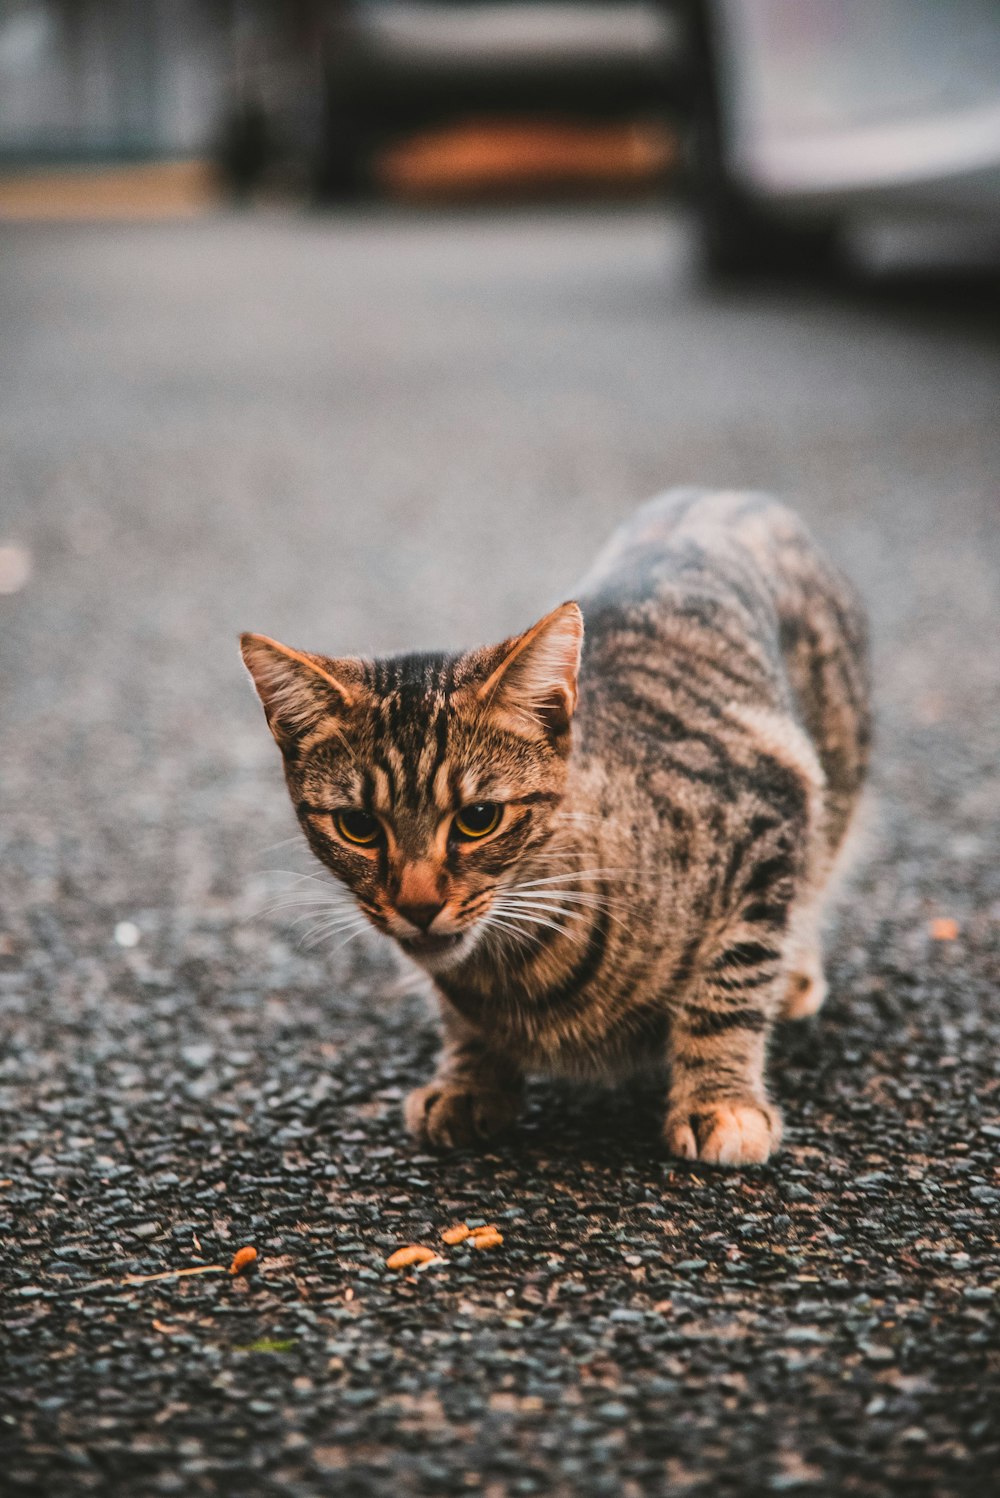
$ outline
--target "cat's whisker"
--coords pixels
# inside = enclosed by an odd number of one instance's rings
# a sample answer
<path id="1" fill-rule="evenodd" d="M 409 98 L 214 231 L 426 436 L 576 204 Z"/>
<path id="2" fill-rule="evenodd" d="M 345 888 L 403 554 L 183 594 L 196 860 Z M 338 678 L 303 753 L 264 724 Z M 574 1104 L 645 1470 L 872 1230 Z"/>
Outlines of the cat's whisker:
<path id="1" fill-rule="evenodd" d="M 590 908 L 605 908 L 609 902 L 606 897 L 582 892 L 560 890 L 556 891 L 523 891 L 516 889 L 503 895 L 504 899 L 527 900 L 538 898 L 556 900 L 560 905 L 575 904 L 586 906 Z"/>
<path id="2" fill-rule="evenodd" d="M 513 910 L 498 904 L 496 908 L 499 914 L 509 921 L 517 923 L 529 922 L 533 925 L 549 928 L 560 934 L 570 937 L 574 935 L 564 925 L 550 919 L 545 915 L 527 910 Z"/>
<path id="3" fill-rule="evenodd" d="M 536 880 L 520 881 L 509 887 L 519 889 L 528 889 L 541 885 L 563 883 L 573 880 L 581 880 L 589 878 L 599 878 L 618 874 L 625 871 L 615 868 L 589 868 L 591 869 L 570 870 L 563 873 L 543 877 Z"/>
<path id="4" fill-rule="evenodd" d="M 305 949 L 322 941 L 345 933 L 354 934 L 368 927 L 369 923 L 366 918 L 359 915 L 355 921 L 333 923 L 321 922 L 311 928 L 302 935 L 299 945 Z"/>
<path id="5" fill-rule="evenodd" d="M 326 913 L 332 915 L 347 916 L 357 909 L 353 903 L 335 903 L 325 899 L 314 899 L 301 901 L 287 901 L 274 904 L 259 911 L 254 918 L 261 919 L 274 917 L 285 918 L 289 913 L 298 911 L 302 912 L 301 918 L 310 918 Z"/>
<path id="6" fill-rule="evenodd" d="M 627 922 L 598 897 L 591 901 L 584 897 L 576 898 L 571 894 L 561 892 L 550 901 L 544 900 L 533 904 L 529 896 L 519 896 L 504 897 L 508 902 L 508 909 L 512 907 L 525 910 L 540 909 L 571 918 L 581 919 L 585 912 L 602 914 L 626 931 L 629 929 Z M 564 901 L 579 905 L 583 910 L 567 910 Z"/>
<path id="7" fill-rule="evenodd" d="M 295 914 L 296 918 L 290 922 L 292 928 L 303 920 L 327 916 L 344 918 L 352 914 L 356 907 L 353 902 L 341 903 L 318 897 L 304 900 L 282 900 L 260 908 L 253 911 L 250 920 L 255 921 L 275 921 L 281 925 L 287 925 L 289 916 Z"/>
<path id="8" fill-rule="evenodd" d="M 541 941 L 541 935 L 521 926 L 516 927 L 492 914 L 482 918 L 481 924 L 486 934 L 496 931 L 502 942 L 513 938 L 516 942 L 539 945 Z"/>
<path id="9" fill-rule="evenodd" d="M 260 850 L 260 856 L 266 856 L 274 853 L 278 850 L 288 846 L 295 845 L 301 848 L 302 844 L 302 835 L 300 831 L 290 836 L 279 840 L 265 847 Z"/>
<path id="10" fill-rule="evenodd" d="M 560 887 L 530 886 L 515 885 L 505 888 L 501 897 L 517 899 L 551 899 L 563 904 L 575 904 L 595 909 L 610 909 L 617 903 L 615 896 L 594 891 Z"/>
<path id="11" fill-rule="evenodd" d="M 354 904 L 354 898 L 346 893 L 338 897 L 333 891 L 327 892 L 308 890 L 292 890 L 280 892 L 266 909 L 272 910 L 309 904 L 321 904 L 333 907 L 346 907 Z"/>
<path id="12" fill-rule="evenodd" d="M 348 934 L 332 948 L 329 954 L 331 956 L 338 952 L 347 944 L 371 929 L 367 921 Z M 326 939 L 327 935 L 335 935 L 340 933 L 322 933 L 309 941 L 301 943 L 304 950 L 309 950 L 323 944 Z"/>
<path id="13" fill-rule="evenodd" d="M 520 913 L 529 913 L 534 911 L 564 916 L 569 919 L 579 920 L 584 918 L 584 912 L 580 910 L 571 910 L 565 905 L 554 901 L 534 900 L 527 897 L 496 901 L 496 909 Z"/>
<path id="14" fill-rule="evenodd" d="M 326 888 L 336 891 L 342 890 L 343 886 L 338 882 L 326 876 L 299 870 L 291 870 L 280 868 L 265 869 L 261 872 L 267 874 L 286 877 L 296 881 L 310 881 L 321 885 Z"/>
<path id="15" fill-rule="evenodd" d="M 348 915 L 338 911 L 338 915 L 325 915 L 322 920 L 316 921 L 316 926 L 329 926 L 329 929 L 334 930 L 341 926 L 348 927 L 357 915 Z M 293 930 L 306 921 L 316 920 L 316 911 L 308 911 L 289 923 L 289 930 Z"/>
<path id="16" fill-rule="evenodd" d="M 311 919 L 315 922 L 305 934 L 306 938 L 314 932 L 325 931 L 335 935 L 338 930 L 345 930 L 354 925 L 367 923 L 367 917 L 355 908 L 352 912 L 338 912 L 315 921 L 315 912 L 309 913 L 299 918 L 292 926 Z"/>

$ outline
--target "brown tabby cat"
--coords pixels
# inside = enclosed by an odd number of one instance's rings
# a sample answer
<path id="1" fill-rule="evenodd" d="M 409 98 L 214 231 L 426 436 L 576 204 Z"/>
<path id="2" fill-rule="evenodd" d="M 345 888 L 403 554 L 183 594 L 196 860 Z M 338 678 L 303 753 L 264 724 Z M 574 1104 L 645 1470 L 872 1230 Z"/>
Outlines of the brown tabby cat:
<path id="1" fill-rule="evenodd" d="M 609 1080 L 652 1067 L 670 1068 L 664 1136 L 674 1154 L 724 1165 L 764 1162 L 780 1140 L 781 1123 L 763 1079 L 768 1036 L 775 1019 L 813 1014 L 825 998 L 819 931 L 821 897 L 865 776 L 870 728 L 864 620 L 852 592 L 789 509 L 753 494 L 677 491 L 649 502 L 614 535 L 577 594 L 520 636 L 461 655 L 415 654 L 370 661 L 304 654 L 257 635 L 243 636 L 243 655 L 284 758 L 286 781 L 313 853 L 351 890 L 362 912 L 432 974 L 440 1000 L 446 1043 L 437 1077 L 406 1100 L 408 1128 L 434 1146 L 459 1146 L 488 1138 L 515 1118 L 526 1073 Z"/>

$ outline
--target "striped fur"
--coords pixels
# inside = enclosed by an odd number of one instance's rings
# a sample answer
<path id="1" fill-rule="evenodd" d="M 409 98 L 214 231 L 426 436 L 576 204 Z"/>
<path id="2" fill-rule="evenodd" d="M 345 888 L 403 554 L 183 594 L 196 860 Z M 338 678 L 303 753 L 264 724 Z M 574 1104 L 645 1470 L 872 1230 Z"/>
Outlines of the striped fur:
<path id="1" fill-rule="evenodd" d="M 487 1137 L 515 1118 L 523 1077 L 534 1072 L 607 1080 L 667 1067 L 666 1145 L 678 1155 L 731 1165 L 764 1161 L 780 1139 L 780 1116 L 768 1097 L 763 1070 L 774 1020 L 816 1012 L 825 992 L 819 943 L 821 898 L 864 781 L 871 732 L 864 619 L 853 594 L 788 508 L 754 494 L 679 491 L 652 500 L 616 533 L 570 603 L 503 645 L 458 656 L 414 655 L 368 662 L 304 655 L 257 636 L 244 636 L 244 655 L 283 753 L 289 790 L 313 852 L 349 886 L 371 923 L 396 938 L 432 973 L 440 999 L 446 1043 L 436 1079 L 407 1100 L 407 1121 L 415 1134 L 438 1146 L 463 1145 Z M 500 802 L 503 821 L 482 843 L 456 841 L 454 815 L 462 806 Z M 337 807 L 361 808 L 383 829 L 374 848 L 348 847 L 335 831 Z M 438 911 L 424 934 L 405 913 Z"/>

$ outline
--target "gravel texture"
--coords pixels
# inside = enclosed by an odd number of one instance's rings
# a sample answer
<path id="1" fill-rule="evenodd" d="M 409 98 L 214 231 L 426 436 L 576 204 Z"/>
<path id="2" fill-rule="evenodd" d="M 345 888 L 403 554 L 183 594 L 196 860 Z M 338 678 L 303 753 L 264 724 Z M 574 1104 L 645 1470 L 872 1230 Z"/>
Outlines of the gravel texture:
<path id="1" fill-rule="evenodd" d="M 0 229 L 0 538 L 11 592 L 0 598 L 3 748 L 0 835 L 0 1212 L 2 1473 L 5 1493 L 448 1495 L 843 1494 L 986 1495 L 1000 1465 L 1000 974 L 997 287 L 916 280 L 708 294 L 689 272 L 684 223 L 645 210 L 627 214 L 211 220 L 191 226 Z M 436 1038 L 422 996 L 374 939 L 337 950 L 301 940 L 312 907 L 269 909 L 306 869 L 273 749 L 236 657 L 241 627 L 330 651 L 471 643 L 523 626 L 564 595 L 615 520 L 659 486 L 694 481 L 764 486 L 794 499 L 869 599 L 875 627 L 880 727 L 872 831 L 830 942 L 831 1001 L 817 1022 L 781 1033 L 772 1072 L 788 1121 L 787 1147 L 770 1168 L 727 1175 L 679 1166 L 658 1153 L 655 1095 L 587 1095 L 538 1083 L 519 1133 L 485 1158 L 430 1158 L 401 1134 L 399 1099 L 430 1070 Z M 440 1231 L 460 1220 L 498 1224 L 502 1244 L 443 1246 Z M 440 1247 L 442 1262 L 393 1274 L 383 1260 L 410 1241 Z M 243 1244 L 259 1251 L 248 1272 L 139 1278 L 229 1261 Z"/>

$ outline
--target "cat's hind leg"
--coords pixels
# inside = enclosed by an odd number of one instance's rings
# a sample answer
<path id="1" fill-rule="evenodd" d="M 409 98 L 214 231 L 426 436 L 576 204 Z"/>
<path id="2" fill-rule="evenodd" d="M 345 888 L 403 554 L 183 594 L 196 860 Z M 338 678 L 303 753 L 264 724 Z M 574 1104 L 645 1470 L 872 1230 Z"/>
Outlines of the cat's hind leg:
<path id="1" fill-rule="evenodd" d="M 781 1017 L 790 1020 L 799 1020 L 815 1016 L 822 1007 L 829 991 L 819 952 L 806 957 L 789 976 L 785 992 Z"/>
<path id="2" fill-rule="evenodd" d="M 780 1016 L 789 1020 L 798 1020 L 817 1015 L 829 993 L 823 962 L 823 929 L 829 907 L 836 899 L 842 883 L 862 853 L 872 814 L 869 802 L 863 799 L 860 804 L 834 805 L 834 825 L 847 828 L 835 852 L 831 854 L 825 847 L 815 857 L 819 866 L 812 878 L 812 893 L 800 893 L 791 912 L 787 950 L 788 974 Z"/>
<path id="3" fill-rule="evenodd" d="M 780 1015 L 783 1019 L 798 1020 L 817 1015 L 827 997 L 828 987 L 823 966 L 822 947 L 822 909 L 824 897 L 822 889 L 818 895 L 805 902 L 793 913 L 787 951 L 787 975 L 784 986 Z"/>

